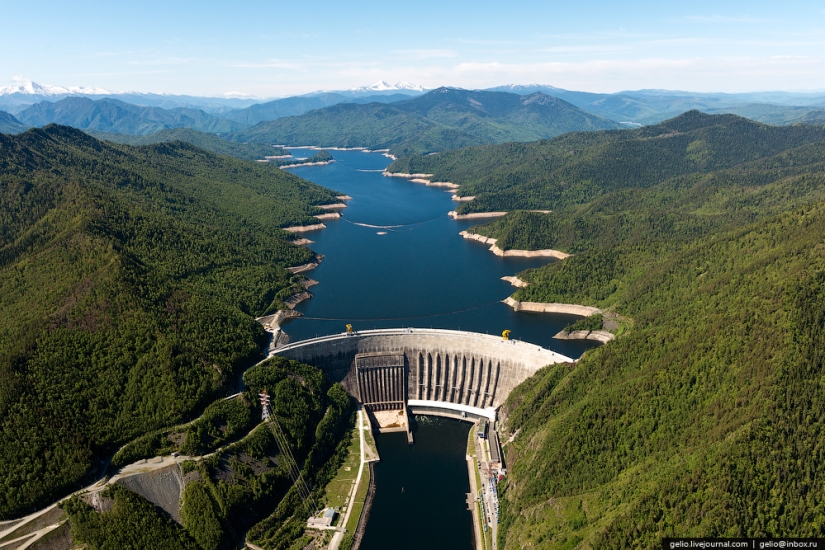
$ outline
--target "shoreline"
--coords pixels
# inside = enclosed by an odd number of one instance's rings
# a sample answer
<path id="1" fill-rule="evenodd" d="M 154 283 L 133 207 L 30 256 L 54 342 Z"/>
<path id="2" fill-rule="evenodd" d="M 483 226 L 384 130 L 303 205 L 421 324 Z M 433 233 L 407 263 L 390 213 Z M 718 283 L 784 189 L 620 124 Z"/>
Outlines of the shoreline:
<path id="1" fill-rule="evenodd" d="M 504 211 L 488 212 L 483 212 L 464 214 L 459 214 L 454 210 L 447 213 L 450 217 L 455 220 L 481 219 L 482 218 L 496 218 L 505 216 L 508 212 Z"/>
<path id="2" fill-rule="evenodd" d="M 515 311 L 523 311 L 545 313 L 558 313 L 578 315 L 583 317 L 587 317 L 594 314 L 603 312 L 599 309 L 594 307 L 575 304 L 553 303 L 527 302 L 520 302 L 510 297 L 501 301 L 509 306 Z"/>
<path id="3" fill-rule="evenodd" d="M 605 344 L 615 339 L 615 335 L 610 332 L 602 330 L 590 331 L 586 330 L 572 331 L 565 331 L 563 330 L 553 336 L 554 339 L 565 340 L 592 340 Z"/>
<path id="4" fill-rule="evenodd" d="M 340 213 L 338 212 L 328 212 L 330 213 L 326 213 L 312 216 L 321 221 L 336 219 L 340 219 L 342 217 Z"/>
<path id="5" fill-rule="evenodd" d="M 300 233 L 318 230 L 325 229 L 326 225 L 322 223 L 310 225 L 302 226 L 292 226 L 284 228 L 280 228 L 284 231 L 295 233 Z"/>
<path id="6" fill-rule="evenodd" d="M 320 264 L 324 257 L 324 255 L 316 254 L 310 262 L 296 266 L 285 268 L 292 274 L 296 274 L 305 272 L 317 268 Z M 318 284 L 316 281 L 311 284 Z"/>
<path id="7" fill-rule="evenodd" d="M 513 286 L 520 288 L 523 288 L 529 286 L 529 283 L 520 279 L 518 276 L 505 276 L 500 279 L 509 282 Z"/>
<path id="8" fill-rule="evenodd" d="M 397 177 L 407 179 L 414 183 L 418 183 L 433 187 L 444 188 L 452 190 L 459 188 L 459 185 L 451 182 L 440 182 L 438 181 L 434 182 L 430 179 L 434 174 L 418 173 L 413 174 L 409 173 L 393 173 L 389 172 L 385 169 L 382 173 L 383 176 L 388 177 Z"/>
<path id="9" fill-rule="evenodd" d="M 489 251 L 497 256 L 504 257 L 523 257 L 528 258 L 549 257 L 561 260 L 568 258 L 570 254 L 551 249 L 537 250 L 532 251 L 526 250 L 502 250 L 496 245 L 497 239 L 492 238 L 465 231 L 459 233 L 464 239 L 474 240 L 482 243 L 491 245 Z"/>
<path id="10" fill-rule="evenodd" d="M 333 160 L 317 162 L 307 163 L 297 163 L 279 166 L 279 169 L 286 169 L 299 167 L 316 166 L 321 166 L 330 164 L 335 161 Z"/>

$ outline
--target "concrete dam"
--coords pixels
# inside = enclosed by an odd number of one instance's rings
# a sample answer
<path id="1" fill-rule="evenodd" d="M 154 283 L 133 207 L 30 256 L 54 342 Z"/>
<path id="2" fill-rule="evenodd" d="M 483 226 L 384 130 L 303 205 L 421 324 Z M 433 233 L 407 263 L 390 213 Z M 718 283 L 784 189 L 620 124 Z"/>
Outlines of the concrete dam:
<path id="1" fill-rule="evenodd" d="M 408 328 L 371 330 L 316 338 L 297 342 L 275 349 L 272 354 L 320 367 L 332 381 L 338 381 L 370 411 L 375 412 L 409 408 L 413 412 L 495 419 L 495 412 L 513 389 L 543 366 L 575 360 L 536 345 L 485 334 L 450 330 Z"/>

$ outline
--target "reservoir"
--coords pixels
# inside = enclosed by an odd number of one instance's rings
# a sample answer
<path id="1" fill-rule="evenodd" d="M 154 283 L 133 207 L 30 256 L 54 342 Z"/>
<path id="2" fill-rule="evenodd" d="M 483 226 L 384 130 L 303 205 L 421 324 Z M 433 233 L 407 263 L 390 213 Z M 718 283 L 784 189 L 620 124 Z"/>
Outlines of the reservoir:
<path id="1" fill-rule="evenodd" d="M 471 331 L 498 335 L 505 329 L 512 330 L 511 338 L 531 342 L 573 358 L 598 344 L 591 341 L 555 341 L 552 336 L 579 317 L 571 315 L 516 312 L 501 302 L 517 289 L 500 278 L 549 263 L 549 258 L 501 258 L 488 251 L 488 245 L 462 238 L 458 233 L 485 220 L 453 220 L 446 215 L 458 205 L 445 190 L 398 178 L 382 176 L 382 171 L 392 161 L 381 154 L 356 151 L 329 151 L 336 161 L 328 165 L 289 169 L 296 175 L 352 197 L 340 220 L 325 220 L 326 229 L 302 234 L 314 242 L 309 248 L 325 256 L 320 266 L 306 275 L 320 283 L 311 288 L 313 297 L 295 308 L 306 317 L 289 322 L 283 328 L 293 341 L 342 332 L 348 322 L 357 330 L 400 327 L 440 328 Z M 298 157 L 308 156 L 311 152 L 300 149 L 291 151 Z"/>
<path id="2" fill-rule="evenodd" d="M 290 169 L 296 175 L 351 197 L 341 219 L 325 221 L 326 229 L 301 234 L 314 242 L 309 248 L 325 256 L 319 267 L 305 275 L 319 282 L 310 289 L 314 296 L 295 308 L 305 316 L 282 325 L 292 341 L 343 332 L 348 322 L 357 330 L 404 327 L 456 329 L 498 335 L 505 329 L 511 330 L 511 338 L 530 342 L 576 359 L 597 342 L 553 340 L 552 336 L 579 318 L 572 315 L 516 312 L 501 302 L 516 290 L 500 278 L 543 265 L 553 259 L 503 258 L 490 253 L 487 245 L 460 237 L 459 232 L 485 220 L 456 221 L 446 215 L 458 205 L 445 190 L 381 174 L 391 161 L 381 154 L 356 151 L 329 151 L 336 160 L 332 164 Z M 470 423 L 420 415 L 413 426 L 415 443 L 409 446 L 404 432 L 375 435 L 381 460 L 375 467 L 375 496 L 360 549 L 367 550 L 388 548 L 473 549 L 472 518 L 464 498 L 470 489 L 465 457 Z M 292 150 L 296 157 L 309 157 L 313 151 Z"/>

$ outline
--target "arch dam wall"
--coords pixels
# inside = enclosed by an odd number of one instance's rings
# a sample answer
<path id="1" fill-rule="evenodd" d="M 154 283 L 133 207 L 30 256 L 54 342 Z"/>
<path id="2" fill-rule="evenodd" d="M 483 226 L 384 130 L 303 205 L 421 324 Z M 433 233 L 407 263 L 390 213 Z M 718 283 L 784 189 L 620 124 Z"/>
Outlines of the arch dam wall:
<path id="1" fill-rule="evenodd" d="M 342 334 L 316 338 L 297 342 L 276 349 L 272 354 L 314 365 L 324 370 L 330 380 L 342 382 L 347 391 L 364 402 L 375 399 L 375 392 L 396 396 L 402 390 L 411 406 L 425 406 L 477 413 L 485 409 L 496 408 L 503 404 L 512 389 L 545 365 L 575 360 L 536 345 L 518 341 L 504 341 L 499 337 L 469 332 L 435 329 L 408 329 L 365 330 L 352 335 Z M 404 376 L 370 376 L 369 383 L 374 385 L 367 400 L 364 379 L 357 374 L 356 356 L 383 354 L 403 355 Z"/>

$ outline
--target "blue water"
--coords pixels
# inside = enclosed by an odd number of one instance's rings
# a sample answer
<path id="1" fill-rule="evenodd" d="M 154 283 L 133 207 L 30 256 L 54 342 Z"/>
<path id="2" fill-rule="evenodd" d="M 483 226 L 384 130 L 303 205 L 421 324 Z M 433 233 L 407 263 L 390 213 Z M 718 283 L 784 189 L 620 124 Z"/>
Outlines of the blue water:
<path id="1" fill-rule="evenodd" d="M 381 154 L 356 151 L 329 151 L 336 161 L 328 165 L 289 169 L 296 175 L 352 197 L 340 220 L 326 221 L 327 229 L 303 234 L 314 242 L 310 249 L 326 256 L 320 266 L 305 275 L 320 282 L 310 289 L 314 297 L 295 308 L 306 317 L 288 322 L 283 328 L 293 341 L 324 335 L 343 332 L 348 322 L 358 329 L 409 327 L 458 329 L 493 334 L 509 329 L 513 338 L 537 344 L 573 358 L 597 344 L 589 341 L 558 341 L 551 337 L 578 317 L 571 315 L 516 312 L 500 302 L 516 289 L 499 278 L 546 264 L 549 259 L 500 258 L 489 252 L 487 245 L 462 238 L 458 232 L 482 222 L 453 220 L 446 215 L 458 205 L 448 192 L 399 178 L 384 177 L 381 172 L 391 161 Z M 296 150 L 296 156 L 306 156 L 306 150 Z M 364 227 L 358 223 L 384 227 Z"/>

